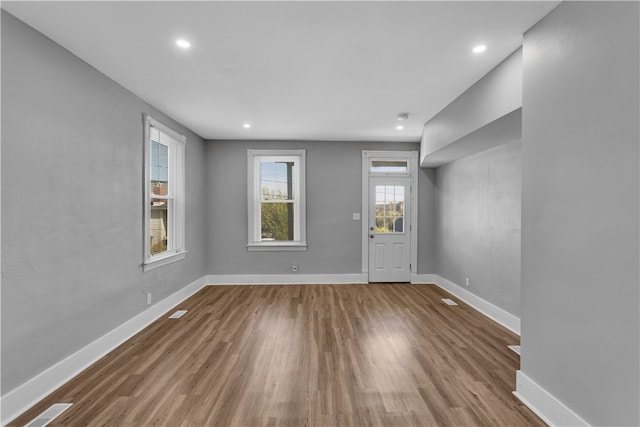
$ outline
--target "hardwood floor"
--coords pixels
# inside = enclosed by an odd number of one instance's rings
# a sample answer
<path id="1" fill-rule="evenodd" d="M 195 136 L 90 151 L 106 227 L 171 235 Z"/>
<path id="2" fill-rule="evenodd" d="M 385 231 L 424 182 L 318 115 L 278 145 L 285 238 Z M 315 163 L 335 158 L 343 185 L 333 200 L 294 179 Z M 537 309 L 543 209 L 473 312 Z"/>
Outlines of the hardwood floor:
<path id="1" fill-rule="evenodd" d="M 10 426 L 23 426 L 55 402 L 70 402 L 74 405 L 49 425 L 54 426 L 349 426 L 542 426 L 546 425 L 510 393 L 515 389 L 515 372 L 519 367 L 519 356 L 506 346 L 519 344 L 519 337 L 483 316 L 434 285 L 374 284 L 356 285 L 209 286 L 175 308 L 190 310 L 180 319 L 167 319 L 170 312 L 83 372 L 15 420 Z M 448 307 L 440 298 L 451 298 L 461 305 Z"/>

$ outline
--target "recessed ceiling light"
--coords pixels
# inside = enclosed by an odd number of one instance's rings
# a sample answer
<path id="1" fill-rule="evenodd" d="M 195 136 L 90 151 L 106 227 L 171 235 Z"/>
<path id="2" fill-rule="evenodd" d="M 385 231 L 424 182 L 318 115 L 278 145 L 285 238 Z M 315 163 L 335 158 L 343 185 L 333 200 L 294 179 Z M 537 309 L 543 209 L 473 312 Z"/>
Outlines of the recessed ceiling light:
<path id="1" fill-rule="evenodd" d="M 252 125 L 249 123 L 244 123 L 243 126 L 243 128 L 247 128 L 245 129 L 251 128 Z"/>
<path id="2" fill-rule="evenodd" d="M 186 40 L 182 39 L 179 39 L 175 42 L 177 46 L 185 49 L 190 47 L 191 45 L 189 44 L 191 43 Z"/>
<path id="3" fill-rule="evenodd" d="M 480 53 L 484 52 L 486 49 L 487 48 L 486 45 L 478 45 L 473 48 L 473 52 L 477 54 Z"/>
<path id="4" fill-rule="evenodd" d="M 405 127 L 401 125 L 397 125 L 399 126 L 396 126 L 396 130 L 403 130 L 404 128 Z"/>

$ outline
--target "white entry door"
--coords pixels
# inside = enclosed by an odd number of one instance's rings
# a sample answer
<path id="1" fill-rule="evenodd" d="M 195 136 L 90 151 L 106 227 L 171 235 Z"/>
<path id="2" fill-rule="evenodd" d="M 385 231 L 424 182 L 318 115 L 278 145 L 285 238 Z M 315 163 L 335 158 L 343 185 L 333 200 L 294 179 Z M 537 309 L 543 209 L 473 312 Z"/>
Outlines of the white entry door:
<path id="1" fill-rule="evenodd" d="M 368 215 L 369 247 L 369 282 L 409 282 L 411 278 L 410 265 L 410 257 L 411 239 L 408 227 L 411 222 L 409 216 L 411 199 L 410 195 L 411 181 L 410 177 L 381 177 L 369 176 L 369 211 Z"/>

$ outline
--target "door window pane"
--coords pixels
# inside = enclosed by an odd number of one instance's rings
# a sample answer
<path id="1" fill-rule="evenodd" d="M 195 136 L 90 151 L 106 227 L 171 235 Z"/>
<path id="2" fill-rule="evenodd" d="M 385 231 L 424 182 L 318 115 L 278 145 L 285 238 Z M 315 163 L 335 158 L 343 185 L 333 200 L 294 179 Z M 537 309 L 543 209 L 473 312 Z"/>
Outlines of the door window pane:
<path id="1" fill-rule="evenodd" d="M 376 233 L 404 233 L 404 186 L 386 185 L 376 185 L 375 192 L 376 197 L 375 206 L 375 211 Z"/>

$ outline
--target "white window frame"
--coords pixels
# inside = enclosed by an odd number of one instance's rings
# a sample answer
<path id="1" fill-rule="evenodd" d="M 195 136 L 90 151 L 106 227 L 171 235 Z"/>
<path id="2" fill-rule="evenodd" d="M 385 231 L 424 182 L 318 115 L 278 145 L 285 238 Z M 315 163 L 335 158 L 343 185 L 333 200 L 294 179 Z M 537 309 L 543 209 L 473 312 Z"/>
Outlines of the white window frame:
<path id="1" fill-rule="evenodd" d="M 248 174 L 247 185 L 248 217 L 248 240 L 247 247 L 249 251 L 298 251 L 307 249 L 306 234 L 306 194 L 305 175 L 306 157 L 305 150 L 265 150 L 247 149 L 247 170 Z M 260 166 L 261 160 L 276 161 L 292 161 L 297 165 L 293 191 L 294 197 L 294 241 L 261 241 L 261 211 Z"/>
<path id="2" fill-rule="evenodd" d="M 144 122 L 144 245 L 143 271 L 147 271 L 184 259 L 187 253 L 185 245 L 185 163 L 186 137 L 168 127 L 149 116 L 145 114 Z M 167 251 L 152 255 L 150 246 L 151 198 L 158 198 L 151 191 L 150 167 L 151 147 L 151 128 L 155 128 L 167 137 L 162 143 L 169 147 L 169 189 L 167 197 L 171 198 L 174 202 L 168 204 L 170 211 L 168 217 L 168 241 L 170 245 Z"/>

